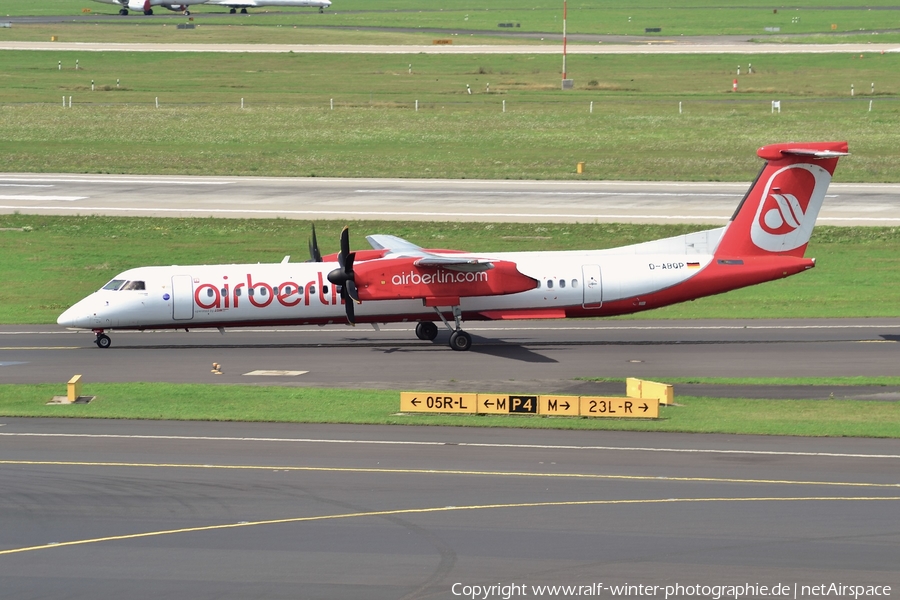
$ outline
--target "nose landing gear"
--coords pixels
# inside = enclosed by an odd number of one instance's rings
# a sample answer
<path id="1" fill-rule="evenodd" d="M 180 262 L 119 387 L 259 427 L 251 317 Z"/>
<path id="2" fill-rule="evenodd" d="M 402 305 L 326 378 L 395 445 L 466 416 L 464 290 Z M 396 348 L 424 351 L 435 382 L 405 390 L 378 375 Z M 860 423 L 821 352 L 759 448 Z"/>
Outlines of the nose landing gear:
<path id="1" fill-rule="evenodd" d="M 94 342 L 99 348 L 105 349 L 111 347 L 111 338 L 105 334 L 103 328 L 98 330 L 93 330 L 96 336 Z"/>

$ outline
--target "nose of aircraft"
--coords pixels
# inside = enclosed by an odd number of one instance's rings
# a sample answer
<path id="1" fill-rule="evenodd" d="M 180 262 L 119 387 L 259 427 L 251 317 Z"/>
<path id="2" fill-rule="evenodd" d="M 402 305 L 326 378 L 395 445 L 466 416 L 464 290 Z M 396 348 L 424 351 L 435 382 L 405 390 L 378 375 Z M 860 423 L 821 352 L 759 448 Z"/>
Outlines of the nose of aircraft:
<path id="1" fill-rule="evenodd" d="M 78 308 L 78 303 L 65 311 L 58 317 L 57 322 L 60 325 L 66 327 L 76 327 L 79 319 L 78 316 L 81 312 Z"/>

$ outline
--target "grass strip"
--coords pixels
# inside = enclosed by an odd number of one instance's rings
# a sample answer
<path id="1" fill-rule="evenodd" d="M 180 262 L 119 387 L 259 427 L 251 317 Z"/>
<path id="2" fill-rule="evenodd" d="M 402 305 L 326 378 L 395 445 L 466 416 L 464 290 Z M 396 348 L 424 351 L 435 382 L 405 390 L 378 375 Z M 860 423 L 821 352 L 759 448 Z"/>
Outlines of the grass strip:
<path id="1" fill-rule="evenodd" d="M 268 422 L 463 426 L 582 430 L 612 430 L 806 436 L 900 438 L 900 403 L 826 400 L 752 400 L 679 397 L 676 406 L 660 407 L 660 420 L 634 420 L 473 415 L 399 415 L 399 393 L 395 391 L 281 387 L 232 386 L 152 383 L 95 383 L 84 385 L 82 394 L 97 396 L 90 404 L 46 405 L 53 395 L 63 394 L 64 386 L 56 384 L 24 385 L 0 384 L 0 417 L 50 417 Z"/>

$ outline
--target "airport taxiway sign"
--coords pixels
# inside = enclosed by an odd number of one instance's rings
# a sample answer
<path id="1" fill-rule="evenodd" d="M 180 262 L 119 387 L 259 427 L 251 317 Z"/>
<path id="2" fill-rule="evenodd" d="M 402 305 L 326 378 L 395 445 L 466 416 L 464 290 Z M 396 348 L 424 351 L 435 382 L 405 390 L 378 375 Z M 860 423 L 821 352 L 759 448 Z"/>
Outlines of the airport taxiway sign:
<path id="1" fill-rule="evenodd" d="M 616 397 L 606 397 L 580 396 L 580 417 L 633 418 L 659 418 L 659 401 L 654 399 L 640 399 Z"/>

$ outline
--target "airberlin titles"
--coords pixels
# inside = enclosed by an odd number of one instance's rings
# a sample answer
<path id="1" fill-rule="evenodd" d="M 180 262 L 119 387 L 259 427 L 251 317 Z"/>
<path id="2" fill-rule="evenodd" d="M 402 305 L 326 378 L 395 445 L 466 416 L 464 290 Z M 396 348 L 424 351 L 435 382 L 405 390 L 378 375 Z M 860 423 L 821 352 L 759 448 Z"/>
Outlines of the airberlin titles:
<path id="1" fill-rule="evenodd" d="M 242 300 L 257 308 L 264 308 L 276 302 L 286 307 L 295 307 L 302 303 L 307 306 L 314 302 L 325 305 L 334 305 L 340 302 L 335 286 L 326 286 L 323 273 L 318 272 L 316 281 L 309 281 L 304 286 L 290 280 L 274 286 L 266 282 L 253 279 L 253 275 L 248 273 L 245 280 L 232 285 L 227 275 L 222 277 L 222 283 L 218 285 L 210 283 L 201 283 L 195 279 L 194 302 L 200 308 L 206 310 L 221 310 L 240 307 Z"/>
<path id="2" fill-rule="evenodd" d="M 443 296 L 472 296 L 516 293 L 537 287 L 536 280 L 520 274 L 513 263 L 499 261 L 492 269 L 478 272 L 449 271 L 444 269 L 414 270 L 407 265 L 399 272 L 383 269 L 366 269 L 363 262 L 355 267 L 355 275 L 361 300 L 378 300 Z M 213 311 L 248 306 L 264 308 L 277 303 L 285 307 L 307 306 L 311 304 L 334 305 L 344 303 L 337 286 L 329 285 L 325 273 L 317 272 L 314 279 L 301 284 L 295 281 L 286 281 L 276 284 L 261 280 L 249 273 L 235 282 L 224 274 L 218 284 L 194 278 L 194 303 L 200 309 Z"/>

